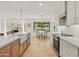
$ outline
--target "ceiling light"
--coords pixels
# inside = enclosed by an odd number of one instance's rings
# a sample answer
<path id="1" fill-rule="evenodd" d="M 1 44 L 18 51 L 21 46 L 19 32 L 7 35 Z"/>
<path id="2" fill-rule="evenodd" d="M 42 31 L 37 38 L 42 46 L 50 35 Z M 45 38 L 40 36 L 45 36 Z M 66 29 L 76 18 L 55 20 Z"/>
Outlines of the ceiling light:
<path id="1" fill-rule="evenodd" d="M 42 6 L 44 4 L 40 3 L 39 5 Z"/>
<path id="2" fill-rule="evenodd" d="M 41 15 L 42 15 L 41 11 L 40 14 Z"/>
<path id="3" fill-rule="evenodd" d="M 43 17 L 43 15 L 40 11 L 40 16 Z"/>

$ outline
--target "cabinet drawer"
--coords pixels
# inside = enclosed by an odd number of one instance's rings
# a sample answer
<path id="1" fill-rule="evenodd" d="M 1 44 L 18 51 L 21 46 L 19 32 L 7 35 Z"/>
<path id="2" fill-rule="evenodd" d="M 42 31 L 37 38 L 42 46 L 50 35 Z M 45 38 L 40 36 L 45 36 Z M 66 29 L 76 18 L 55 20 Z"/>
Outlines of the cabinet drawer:
<path id="1" fill-rule="evenodd" d="M 0 58 L 2 56 L 7 57 L 11 56 L 11 46 L 9 45 L 6 46 L 0 49 Z"/>
<path id="2" fill-rule="evenodd" d="M 78 48 L 75 46 L 65 41 L 63 41 L 63 54 L 67 54 L 69 56 L 73 56 L 71 57 L 78 56 Z"/>
<path id="3" fill-rule="evenodd" d="M 26 41 L 25 41 L 21 44 L 20 45 L 20 55 L 21 57 L 24 52 L 27 46 L 26 45 Z"/>

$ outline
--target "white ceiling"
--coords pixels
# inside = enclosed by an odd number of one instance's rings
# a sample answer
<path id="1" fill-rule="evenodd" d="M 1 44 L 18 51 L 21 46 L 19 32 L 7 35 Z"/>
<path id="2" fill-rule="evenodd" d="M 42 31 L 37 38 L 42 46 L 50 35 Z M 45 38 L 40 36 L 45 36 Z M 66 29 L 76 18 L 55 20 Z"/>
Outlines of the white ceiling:
<path id="1" fill-rule="evenodd" d="M 59 10 L 62 10 L 58 8 L 65 6 L 64 5 L 64 3 L 65 2 L 61 1 L 56 2 L 58 1 L 3 1 L 5 2 L 0 1 L 0 18 L 6 18 L 4 17 L 9 18 L 20 18 L 20 10 L 21 8 L 23 12 L 22 13 L 22 17 L 25 18 L 40 18 L 40 11 L 42 13 L 44 18 L 52 18 L 58 14 Z M 39 6 L 39 3 L 42 3 L 43 5 L 44 6 Z"/>

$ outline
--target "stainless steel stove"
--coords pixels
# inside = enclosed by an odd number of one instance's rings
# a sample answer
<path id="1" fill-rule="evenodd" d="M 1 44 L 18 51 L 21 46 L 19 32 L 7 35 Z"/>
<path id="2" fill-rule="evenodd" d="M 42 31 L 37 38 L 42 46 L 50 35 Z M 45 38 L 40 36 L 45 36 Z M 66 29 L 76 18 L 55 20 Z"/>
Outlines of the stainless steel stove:
<path id="1" fill-rule="evenodd" d="M 59 35 L 55 34 L 53 34 L 53 45 L 58 55 L 59 57 L 60 55 L 60 40 Z"/>

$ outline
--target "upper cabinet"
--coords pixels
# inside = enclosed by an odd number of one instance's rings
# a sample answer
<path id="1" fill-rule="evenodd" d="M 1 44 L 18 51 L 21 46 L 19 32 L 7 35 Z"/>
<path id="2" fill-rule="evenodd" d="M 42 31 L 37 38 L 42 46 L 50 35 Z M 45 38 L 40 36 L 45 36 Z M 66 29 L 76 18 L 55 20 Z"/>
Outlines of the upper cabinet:
<path id="1" fill-rule="evenodd" d="M 79 24 L 79 2 L 77 1 L 68 1 L 67 4 L 67 25 L 72 25 Z"/>
<path id="2" fill-rule="evenodd" d="M 65 2 L 61 5 L 60 9 L 61 9 L 59 16 L 59 26 L 70 25 L 75 25 L 79 24 L 79 1 L 63 1 Z"/>
<path id="3" fill-rule="evenodd" d="M 67 4 L 67 25 L 71 25 L 76 23 L 75 18 L 75 2 L 73 1 L 68 1 Z"/>
<path id="4" fill-rule="evenodd" d="M 76 1 L 75 5 L 76 3 L 76 16 L 77 14 L 76 21 L 77 19 L 76 24 L 79 24 L 79 1 Z"/>
<path id="5" fill-rule="evenodd" d="M 59 26 L 63 26 L 66 25 L 67 12 L 67 2 L 66 1 L 62 3 L 60 8 L 59 21 Z"/>

